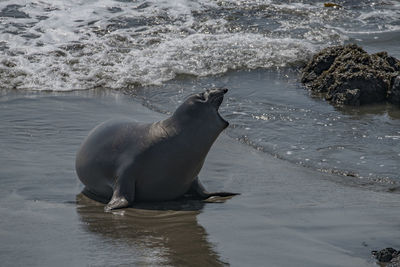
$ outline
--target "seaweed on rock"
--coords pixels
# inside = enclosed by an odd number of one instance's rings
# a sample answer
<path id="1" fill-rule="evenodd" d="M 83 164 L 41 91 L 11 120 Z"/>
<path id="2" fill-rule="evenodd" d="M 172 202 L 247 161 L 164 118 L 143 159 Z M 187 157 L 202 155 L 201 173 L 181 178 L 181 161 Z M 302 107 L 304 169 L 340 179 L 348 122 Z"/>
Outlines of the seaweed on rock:
<path id="1" fill-rule="evenodd" d="M 385 51 L 370 55 L 360 47 L 354 44 L 347 45 L 330 47 L 324 49 L 315 55 L 305 67 L 302 72 L 301 82 L 307 86 L 315 95 L 320 95 L 333 104 L 350 105 L 356 106 L 381 102 L 388 101 L 394 104 L 400 105 L 400 61 L 395 58 L 390 56 Z"/>

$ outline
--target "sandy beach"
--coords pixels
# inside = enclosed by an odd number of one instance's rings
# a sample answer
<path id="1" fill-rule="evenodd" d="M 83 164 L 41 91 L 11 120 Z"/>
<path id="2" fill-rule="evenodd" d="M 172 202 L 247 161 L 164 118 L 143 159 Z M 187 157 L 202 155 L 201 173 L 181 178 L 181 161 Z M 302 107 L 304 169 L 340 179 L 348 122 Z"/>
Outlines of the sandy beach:
<path id="1" fill-rule="evenodd" d="M 368 185 L 350 177 L 328 175 L 272 157 L 222 134 L 214 145 L 200 174 L 200 178 L 208 189 L 234 191 L 242 194 L 222 203 L 183 202 L 159 205 L 139 206 L 110 213 L 103 213 L 103 206 L 78 194 L 83 187 L 74 173 L 74 158 L 79 145 L 90 129 L 100 122 L 112 117 L 129 116 L 139 121 L 147 122 L 163 119 L 165 115 L 149 110 L 132 98 L 118 93 L 85 91 L 73 93 L 54 93 L 12 92 L 3 94 L 0 99 L 0 176 L 2 180 L 0 191 L 0 237 L 0 256 L 3 266 L 160 266 L 222 266 L 345 266 L 375 266 L 371 251 L 385 247 L 400 247 L 399 208 L 399 195 L 370 189 Z"/>

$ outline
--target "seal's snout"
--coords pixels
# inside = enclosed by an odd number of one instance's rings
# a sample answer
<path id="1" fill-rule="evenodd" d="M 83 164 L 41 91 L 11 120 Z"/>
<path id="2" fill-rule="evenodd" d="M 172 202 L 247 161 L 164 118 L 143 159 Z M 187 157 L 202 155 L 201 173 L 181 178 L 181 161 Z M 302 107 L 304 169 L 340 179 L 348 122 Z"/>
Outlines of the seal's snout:
<path id="1" fill-rule="evenodd" d="M 206 94 L 210 97 L 220 96 L 225 94 L 229 91 L 228 90 L 227 88 L 216 88 L 214 89 L 210 89 L 206 90 L 205 94 Z"/>
<path id="2" fill-rule="evenodd" d="M 224 88 L 217 88 L 215 89 L 211 89 L 207 90 L 205 94 L 207 95 L 208 100 L 212 103 L 216 103 L 218 107 L 220 105 L 221 105 L 223 98 L 224 100 L 224 96 L 228 91 L 228 89 Z"/>
<path id="3" fill-rule="evenodd" d="M 228 89 L 224 88 L 218 88 L 214 89 L 210 89 L 205 92 L 205 95 L 207 95 L 208 102 L 210 103 L 218 109 L 219 107 L 222 103 L 224 96 L 228 91 Z"/>
<path id="4" fill-rule="evenodd" d="M 213 95 L 211 94 L 219 95 L 223 95 L 227 93 L 228 91 L 228 89 L 226 88 L 216 88 L 218 89 L 214 89 L 210 90 L 210 94 Z"/>

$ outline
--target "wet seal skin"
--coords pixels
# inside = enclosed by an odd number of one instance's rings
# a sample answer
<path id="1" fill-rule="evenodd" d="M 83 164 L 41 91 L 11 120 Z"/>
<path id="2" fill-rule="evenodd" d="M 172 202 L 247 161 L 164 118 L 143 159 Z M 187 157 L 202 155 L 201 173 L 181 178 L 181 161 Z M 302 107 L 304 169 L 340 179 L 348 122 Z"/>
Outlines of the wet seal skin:
<path id="1" fill-rule="evenodd" d="M 129 119 L 109 120 L 95 127 L 84 141 L 79 150 L 76 157 L 76 171 L 79 178 L 85 186 L 82 193 L 90 198 L 107 204 L 104 211 L 128 207 L 135 202 L 155 202 L 173 200 L 185 196 L 189 196 L 199 199 L 206 199 L 213 196 L 226 197 L 237 195 L 237 193 L 221 192 L 210 193 L 206 191 L 197 176 L 212 145 L 219 135 L 230 124 L 222 118 L 218 111 L 223 99 L 224 95 L 228 90 L 224 88 L 217 88 L 189 96 L 177 109 L 172 116 L 164 120 L 149 124 L 141 124 Z"/>

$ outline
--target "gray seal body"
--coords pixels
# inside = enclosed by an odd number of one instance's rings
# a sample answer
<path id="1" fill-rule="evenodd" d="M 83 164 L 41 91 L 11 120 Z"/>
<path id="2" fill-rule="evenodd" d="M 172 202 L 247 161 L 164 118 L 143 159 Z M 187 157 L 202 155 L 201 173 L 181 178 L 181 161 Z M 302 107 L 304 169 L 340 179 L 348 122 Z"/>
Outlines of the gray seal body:
<path id="1" fill-rule="evenodd" d="M 104 122 L 92 130 L 79 149 L 76 159 L 76 171 L 79 178 L 85 186 L 83 193 L 91 198 L 108 203 L 104 210 L 109 210 L 127 207 L 135 202 L 164 201 L 176 199 L 189 193 L 203 199 L 213 196 L 226 196 L 237 195 L 233 193 L 223 192 L 209 193 L 204 189 L 197 177 L 202 167 L 207 154 L 217 137 L 230 124 L 219 115 L 218 110 L 228 89 L 212 89 L 205 92 L 188 97 L 184 103 L 179 106 L 172 116 L 164 120 L 150 124 L 141 124 L 129 119 L 112 120 Z"/>

